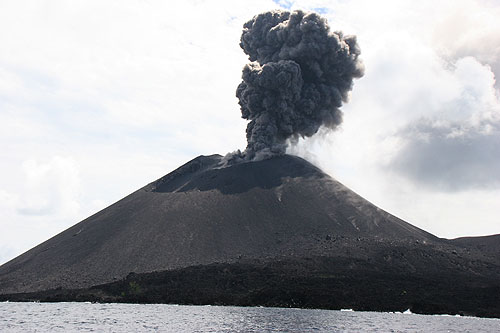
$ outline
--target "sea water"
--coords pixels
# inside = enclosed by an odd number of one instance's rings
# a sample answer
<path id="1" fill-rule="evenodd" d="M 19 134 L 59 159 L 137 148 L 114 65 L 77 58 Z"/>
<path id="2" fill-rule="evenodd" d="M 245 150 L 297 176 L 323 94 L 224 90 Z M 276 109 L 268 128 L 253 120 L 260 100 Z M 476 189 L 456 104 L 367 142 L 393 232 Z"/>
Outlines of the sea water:
<path id="1" fill-rule="evenodd" d="M 280 308 L 204 306 L 188 306 L 157 304 L 113 304 L 79 303 L 30 303 L 4 302 L 0 305 L 0 332 L 78 332 L 82 331 L 113 332 L 290 332 L 500 332 L 500 320 L 470 317 L 440 316 L 421 315 L 406 313 L 386 313 Z"/>

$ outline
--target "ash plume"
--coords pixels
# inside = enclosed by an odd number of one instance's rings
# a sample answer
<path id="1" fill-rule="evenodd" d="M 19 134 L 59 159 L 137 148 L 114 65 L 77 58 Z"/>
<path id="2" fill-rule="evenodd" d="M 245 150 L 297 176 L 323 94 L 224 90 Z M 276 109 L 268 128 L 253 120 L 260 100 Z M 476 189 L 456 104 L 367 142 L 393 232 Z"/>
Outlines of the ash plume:
<path id="1" fill-rule="evenodd" d="M 280 155 L 285 153 L 288 139 L 313 136 L 321 126 L 334 130 L 342 121 L 342 113 L 339 109 L 348 99 L 348 93 L 352 89 L 353 79 L 363 76 L 364 68 L 359 58 L 360 52 L 355 36 L 348 36 L 339 31 L 331 32 L 326 20 L 314 12 L 308 13 L 298 10 L 293 12 L 277 10 L 260 14 L 244 24 L 240 46 L 252 61 L 243 68 L 242 80 L 236 91 L 243 118 L 249 120 L 246 131 L 247 147 L 245 151 L 240 157 L 248 160 L 265 158 L 270 155 Z"/>

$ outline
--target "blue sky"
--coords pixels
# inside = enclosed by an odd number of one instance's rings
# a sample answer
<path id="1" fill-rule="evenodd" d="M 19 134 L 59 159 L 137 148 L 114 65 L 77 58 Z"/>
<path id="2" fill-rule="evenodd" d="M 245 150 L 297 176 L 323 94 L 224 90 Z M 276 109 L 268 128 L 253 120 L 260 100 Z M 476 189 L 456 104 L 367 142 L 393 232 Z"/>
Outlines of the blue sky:
<path id="1" fill-rule="evenodd" d="M 350 103 L 344 105 L 344 123 L 337 132 L 325 131 L 290 148 L 290 152 L 305 157 L 378 206 L 441 237 L 500 233 L 500 113 L 499 86 L 494 79 L 500 75 L 500 6 L 490 1 L 320 1 L 209 1 L 199 0 L 176 2 L 127 0 L 113 3 L 98 1 L 20 1 L 0 2 L 0 28 L 10 33 L 0 34 L 0 188 L 0 263 L 4 262 L 201 154 L 225 153 L 245 148 L 245 122 L 241 117 L 235 94 L 243 65 L 248 61 L 238 45 L 243 23 L 258 13 L 278 7 L 319 11 L 327 17 L 332 29 L 357 35 L 366 69 L 365 77 L 355 81 Z"/>

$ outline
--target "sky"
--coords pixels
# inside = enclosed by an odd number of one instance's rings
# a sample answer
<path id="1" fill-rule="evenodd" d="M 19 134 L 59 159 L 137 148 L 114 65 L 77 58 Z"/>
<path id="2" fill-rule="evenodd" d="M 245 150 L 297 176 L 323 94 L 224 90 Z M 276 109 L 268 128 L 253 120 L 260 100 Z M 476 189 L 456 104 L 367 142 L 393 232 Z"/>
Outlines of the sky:
<path id="1" fill-rule="evenodd" d="M 332 30 L 357 35 L 365 68 L 365 76 L 355 81 L 349 103 L 343 105 L 344 122 L 336 132 L 323 131 L 289 148 L 288 152 L 304 157 L 377 206 L 440 237 L 449 238 L 500 233 L 500 84 L 494 80 L 500 76 L 500 6 L 496 1 L 461 0 L 425 1 L 266 0 L 232 1 L 185 0 L 181 1 L 131 0 L 114 1 L 21 0 L 0 2 L 0 107 L 0 265 L 199 155 L 222 154 L 245 148 L 245 121 L 241 115 L 235 94 L 243 66 L 249 61 L 238 45 L 243 24 L 257 14 L 272 9 L 313 10 L 326 17 Z"/>

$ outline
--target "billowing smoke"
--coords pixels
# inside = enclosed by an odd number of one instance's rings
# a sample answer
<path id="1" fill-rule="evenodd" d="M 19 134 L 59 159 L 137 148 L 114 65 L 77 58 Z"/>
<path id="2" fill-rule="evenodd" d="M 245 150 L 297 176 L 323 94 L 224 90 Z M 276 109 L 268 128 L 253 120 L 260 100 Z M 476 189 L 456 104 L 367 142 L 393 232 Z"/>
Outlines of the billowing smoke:
<path id="1" fill-rule="evenodd" d="M 364 71 L 362 62 L 358 59 L 360 52 L 355 36 L 344 36 L 342 32 L 331 32 L 326 20 L 315 13 L 308 13 L 298 10 L 293 12 L 277 10 L 260 14 L 244 24 L 240 45 L 252 62 L 244 67 L 241 81 L 236 92 L 241 107 L 242 117 L 249 120 L 246 133 L 248 143 L 247 148 L 242 157 L 249 160 L 265 156 L 285 153 L 287 140 L 314 135 L 322 125 L 333 130 L 342 122 L 342 113 L 339 109 L 348 99 L 348 93 L 352 89 L 353 79 L 361 77 Z"/>

